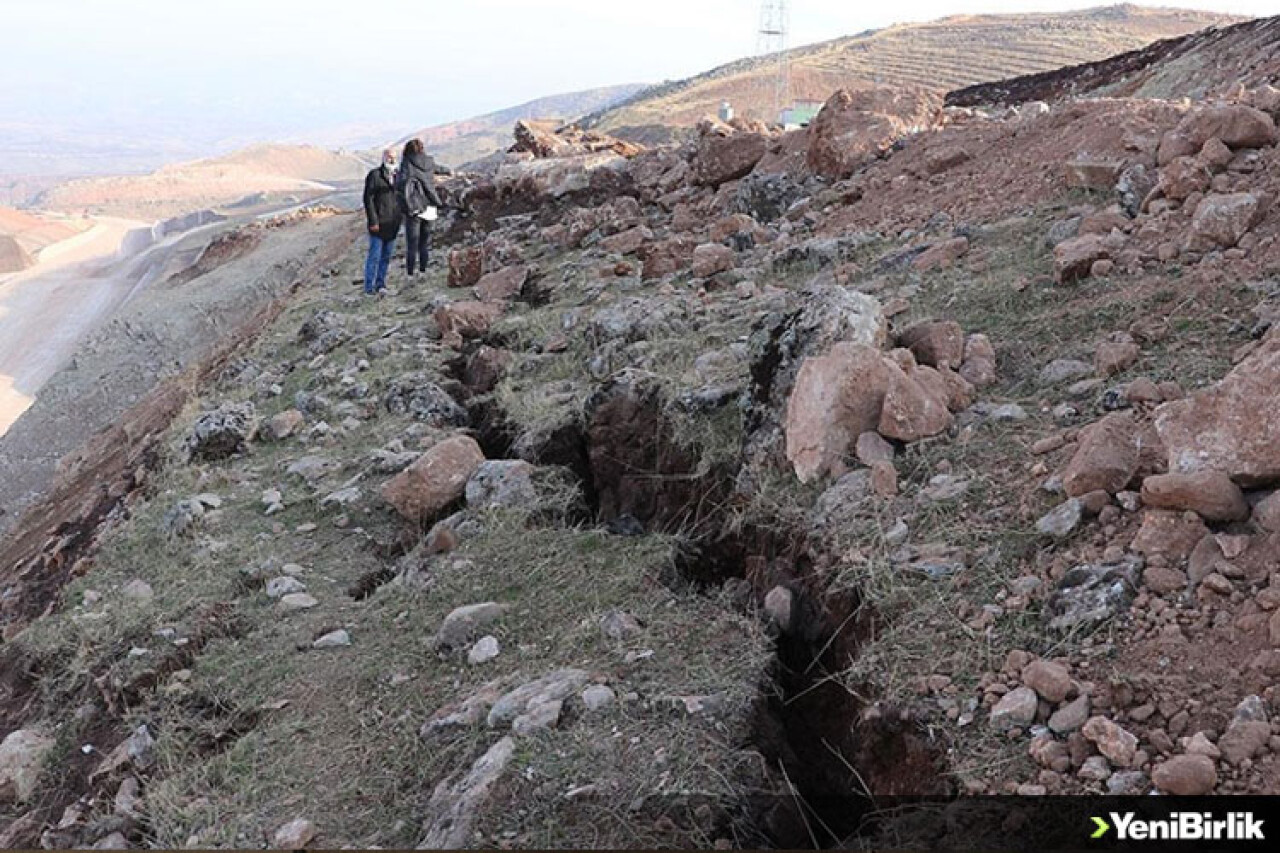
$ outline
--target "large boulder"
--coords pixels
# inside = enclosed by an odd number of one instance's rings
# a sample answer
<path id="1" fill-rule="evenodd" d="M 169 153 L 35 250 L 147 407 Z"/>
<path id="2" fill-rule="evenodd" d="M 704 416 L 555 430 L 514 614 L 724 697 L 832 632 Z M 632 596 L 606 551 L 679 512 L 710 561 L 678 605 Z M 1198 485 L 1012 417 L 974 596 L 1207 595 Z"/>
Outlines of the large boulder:
<path id="1" fill-rule="evenodd" d="M 738 130 L 718 122 L 704 122 L 700 128 L 700 135 L 692 164 L 693 176 L 696 183 L 714 187 L 749 175 L 766 153 L 770 141 L 763 134 Z"/>
<path id="2" fill-rule="evenodd" d="M 1069 497 L 1080 497 L 1096 491 L 1104 491 L 1114 494 L 1124 489 L 1137 471 L 1141 457 L 1140 431 L 1130 413 L 1114 413 L 1082 431 L 1075 454 L 1063 474 L 1063 486 Z"/>
<path id="3" fill-rule="evenodd" d="M 527 267 L 522 265 L 514 265 L 482 276 L 477 283 L 475 289 L 476 296 L 481 300 L 487 302 L 501 302 L 510 300 L 520 295 L 529 277 L 529 271 Z"/>
<path id="4" fill-rule="evenodd" d="M 1234 247 L 1258 222 L 1265 213 L 1270 200 L 1251 193 L 1244 192 L 1227 194 L 1211 194 L 1203 198 L 1197 206 L 1188 233 L 1186 247 L 1192 251 L 1208 251 L 1213 249 Z"/>
<path id="5" fill-rule="evenodd" d="M 1191 473 L 1173 473 L 1149 477 L 1143 482 L 1141 494 L 1144 505 L 1161 509 L 1194 511 L 1206 520 L 1223 522 L 1244 520 L 1250 516 L 1250 509 L 1240 488 L 1225 474 L 1218 471 L 1205 470 Z"/>
<path id="6" fill-rule="evenodd" d="M 800 368 L 787 407 L 785 427 L 787 457 L 801 482 L 809 482 L 827 476 L 843 473 L 844 460 L 851 456 L 859 435 L 879 428 L 893 370 L 902 371 L 889 363 L 878 349 L 858 343 L 839 343 L 828 354 L 805 359 Z"/>
<path id="7" fill-rule="evenodd" d="M 1264 340 L 1257 350 L 1213 387 L 1183 399 L 1164 404 L 1156 411 L 1155 422 L 1160 439 L 1167 451 L 1170 472 L 1220 471 L 1228 475 L 1238 484 L 1247 487 L 1264 485 L 1280 481 L 1280 407 L 1276 403 L 1276 389 L 1280 387 L 1280 334 L 1273 330 Z"/>
<path id="8" fill-rule="evenodd" d="M 466 436 L 455 436 L 436 445 L 426 452 L 414 463 L 382 487 L 382 495 L 403 517 L 416 523 L 426 522 L 463 497 L 468 482 L 485 460 L 482 450 L 474 440 Z"/>
<path id="9" fill-rule="evenodd" d="M 26 802 L 35 792 L 45 757 L 54 744 L 53 740 L 40 732 L 29 729 L 19 729 L 9 733 L 0 744 L 0 803 Z"/>
<path id="10" fill-rule="evenodd" d="M 1210 139 L 1217 138 L 1232 149 L 1247 148 L 1259 148 L 1274 144 L 1277 139 L 1277 128 L 1271 116 L 1257 109 L 1241 104 L 1217 104 L 1200 107 L 1187 114 L 1177 127 L 1164 135 L 1158 148 L 1158 163 L 1163 166 L 1180 156 L 1187 156 L 1197 154 Z"/>
<path id="11" fill-rule="evenodd" d="M 492 324 L 504 312 L 504 307 L 501 303 L 464 300 L 441 305 L 436 308 L 434 315 L 444 342 L 455 347 L 460 346 L 463 340 L 483 337 L 487 334 Z"/>
<path id="12" fill-rule="evenodd" d="M 853 91 L 841 90 L 832 95 L 809 127 L 808 165 L 817 174 L 836 179 L 846 178 L 867 161 L 884 153 L 906 135 L 927 129 L 935 123 L 942 106 L 941 100 L 937 94 L 924 88 L 876 86 Z"/>

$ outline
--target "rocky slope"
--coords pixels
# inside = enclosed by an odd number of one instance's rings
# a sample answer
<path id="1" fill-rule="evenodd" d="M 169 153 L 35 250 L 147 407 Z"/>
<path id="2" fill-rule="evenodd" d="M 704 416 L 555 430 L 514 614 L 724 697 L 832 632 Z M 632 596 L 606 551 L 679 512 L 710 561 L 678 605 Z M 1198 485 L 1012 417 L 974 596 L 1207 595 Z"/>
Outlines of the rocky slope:
<path id="1" fill-rule="evenodd" d="M 212 846 L 829 846 L 849 842 L 878 798 L 921 793 L 1277 793 L 1280 743 L 1277 407 L 1280 153 L 1274 76 L 1210 102 L 1072 98 L 996 110 L 947 107 L 928 89 L 867 89 L 833 95 L 809 130 L 780 135 L 748 122 L 704 124 L 691 144 L 643 150 L 575 132 L 550 138 L 531 127 L 492 177 L 456 176 L 446 190 L 469 214 L 441 225 L 445 250 L 426 275 L 378 301 L 352 287 L 360 252 L 300 272 L 299 290 L 260 334 L 202 366 L 177 395 L 130 410 L 115 434 L 65 464 L 54 498 L 29 512 L 4 550 L 0 797 L 7 846 L 99 843 Z"/>
<path id="2" fill-rule="evenodd" d="M 954 17 L 922 24 L 901 25 L 791 50 L 793 100 L 825 102 L 834 91 L 876 85 L 924 87 L 941 91 L 1099 60 L 1164 39 L 1239 20 L 1201 12 L 1120 5 L 1069 13 Z M 639 139 L 654 139 L 655 128 L 692 127 L 705 116 L 716 115 L 722 101 L 731 101 L 740 116 L 776 122 L 774 98 L 776 66 L 770 59 L 755 58 L 736 62 L 686 80 L 659 84 L 589 118 L 585 125 Z"/>

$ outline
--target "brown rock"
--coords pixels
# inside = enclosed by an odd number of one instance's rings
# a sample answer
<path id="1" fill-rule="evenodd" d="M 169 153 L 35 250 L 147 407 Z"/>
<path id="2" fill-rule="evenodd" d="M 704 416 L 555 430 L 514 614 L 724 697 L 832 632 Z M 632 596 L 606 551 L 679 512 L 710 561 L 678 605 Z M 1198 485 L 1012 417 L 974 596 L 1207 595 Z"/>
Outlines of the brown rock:
<path id="1" fill-rule="evenodd" d="M 876 495 L 882 498 L 889 499 L 897 496 L 899 491 L 897 470 L 891 461 L 875 461 L 871 466 L 871 486 Z"/>
<path id="2" fill-rule="evenodd" d="M 969 240 L 964 237 L 957 237 L 933 245 L 916 257 L 912 263 L 912 267 L 917 271 L 923 273 L 938 269 L 944 269 L 951 266 L 969 251 Z"/>
<path id="3" fill-rule="evenodd" d="M 1186 247 L 1190 251 L 1207 251 L 1217 248 L 1228 248 L 1236 246 L 1245 235 L 1259 220 L 1267 208 L 1266 200 L 1251 193 L 1215 194 L 1206 195 L 1196 207 L 1189 230 Z"/>
<path id="4" fill-rule="evenodd" d="M 1063 665 L 1043 660 L 1036 660 L 1023 669 L 1021 675 L 1023 684 L 1033 689 L 1043 699 L 1053 704 L 1063 702 L 1073 690 L 1073 683 L 1068 670 Z"/>
<path id="5" fill-rule="evenodd" d="M 890 379 L 890 365 L 878 350 L 867 346 L 839 343 L 827 355 L 808 358 L 801 365 L 788 403 L 785 429 L 787 457 L 801 482 L 808 482 L 842 471 L 844 459 L 859 436 L 879 426 Z"/>
<path id="6" fill-rule="evenodd" d="M 1239 104 L 1216 104 L 1200 107 L 1187 114 L 1175 129 L 1165 134 L 1158 148 L 1158 162 L 1163 166 L 1179 156 L 1192 155 L 1200 151 L 1208 140 L 1216 137 L 1232 149 L 1266 147 L 1276 142 L 1276 126 L 1274 120 L 1267 114 L 1251 107 Z"/>
<path id="7" fill-rule="evenodd" d="M 1114 413 L 1082 431 L 1073 457 L 1063 475 L 1063 485 L 1068 497 L 1079 497 L 1096 490 L 1106 490 L 1110 495 L 1122 491 L 1136 472 L 1140 461 L 1140 449 L 1137 426 L 1129 413 Z"/>
<path id="8" fill-rule="evenodd" d="M 1215 471 L 1204 470 L 1193 473 L 1174 473 L 1148 477 L 1143 483 L 1141 493 L 1144 504 L 1151 507 L 1174 510 L 1187 510 L 1195 512 L 1206 520 L 1223 522 L 1244 520 L 1249 517 L 1249 507 L 1240 488 L 1225 474 Z"/>
<path id="9" fill-rule="evenodd" d="M 1252 518 L 1255 525 L 1268 532 L 1275 533 L 1280 532 L 1280 492 L 1273 492 L 1254 505 Z"/>
<path id="10" fill-rule="evenodd" d="M 653 239 L 653 232 L 645 226 L 637 226 L 600 240 L 599 247 L 606 252 L 626 255 L 636 253 L 644 244 Z"/>
<path id="11" fill-rule="evenodd" d="M 1138 740 L 1135 736 L 1107 718 L 1098 715 L 1089 719 L 1081 729 L 1082 734 L 1097 747 L 1098 751 L 1116 766 L 1128 768 L 1132 766 L 1137 753 Z"/>
<path id="12" fill-rule="evenodd" d="M 502 302 L 512 299 L 520 294 L 529 276 L 529 269 L 524 266 L 510 266 L 498 271 L 482 276 L 476 285 L 475 290 L 477 297 L 481 300 L 487 302 Z"/>
<path id="13" fill-rule="evenodd" d="M 717 274 L 733 268 L 735 259 L 735 254 L 732 249 L 724 245 L 716 243 L 704 243 L 696 247 L 692 256 L 692 275 L 701 278 L 708 278 Z"/>
<path id="14" fill-rule="evenodd" d="M 847 178 L 862 164 L 888 150 L 898 140 L 910 132 L 926 129 L 933 124 L 942 105 L 938 95 L 924 88 L 900 86 L 873 86 L 852 91 L 842 90 L 832 95 L 808 129 L 809 145 L 806 162 L 819 175 L 837 179 Z"/>
<path id="15" fill-rule="evenodd" d="M 1094 262 L 1105 258 L 1109 258 L 1113 250 L 1110 238 L 1100 235 L 1086 235 L 1063 241 L 1054 248 L 1054 262 L 1055 280 L 1060 284 L 1069 284 L 1089 276 Z"/>
<path id="16" fill-rule="evenodd" d="M 1180 796 L 1199 796 L 1211 793 L 1217 784 L 1217 772 L 1213 761 L 1204 755 L 1183 755 L 1173 757 L 1157 765 L 1152 772 L 1152 781 L 1156 788 L 1168 794 Z"/>
<path id="17" fill-rule="evenodd" d="M 899 335 L 899 344 L 909 349 L 918 363 L 934 367 L 960 368 L 965 360 L 966 343 L 963 331 L 958 323 L 951 321 L 925 321 L 910 327 Z"/>
<path id="18" fill-rule="evenodd" d="M 1180 570 L 1162 567 L 1148 567 L 1143 574 L 1143 584 L 1158 595 L 1162 595 L 1185 590 L 1188 584 L 1188 575 Z"/>
<path id="19" fill-rule="evenodd" d="M 474 301 L 460 301 L 442 305 L 435 310 L 435 318 L 445 343 L 458 347 L 464 339 L 482 337 L 487 334 L 492 324 L 503 312 L 503 306 L 497 303 Z"/>
<path id="20" fill-rule="evenodd" d="M 1163 510 L 1145 510 L 1141 527 L 1131 546 L 1132 550 L 1147 557 L 1162 557 L 1171 564 L 1180 564 L 1187 560 L 1209 530 L 1196 514 Z"/>
<path id="21" fill-rule="evenodd" d="M 1104 342 L 1098 346 L 1095 355 L 1095 368 L 1102 377 L 1111 377 L 1133 366 L 1137 361 L 1140 355 L 1140 348 L 1135 342 Z"/>
<path id="22" fill-rule="evenodd" d="M 1216 744 L 1227 763 L 1238 766 L 1247 760 L 1255 758 L 1266 751 L 1271 735 L 1271 727 L 1268 722 L 1261 720 L 1233 720 Z"/>
<path id="23" fill-rule="evenodd" d="M 688 236 L 677 236 L 663 241 L 646 245 L 640 253 L 643 264 L 642 277 L 647 280 L 670 275 L 688 267 L 692 259 L 697 244 Z"/>
<path id="24" fill-rule="evenodd" d="M 692 162 L 693 175 L 696 183 L 715 187 L 729 181 L 745 177 L 764 156 L 768 147 L 768 139 L 760 133 L 735 131 L 729 126 L 717 123 L 707 122 L 701 127 L 697 150 Z"/>
<path id="25" fill-rule="evenodd" d="M 476 246 L 452 250 L 448 257 L 448 287 L 469 287 L 474 285 L 480 280 L 483 270 L 484 253 L 482 247 Z"/>
<path id="26" fill-rule="evenodd" d="M 1195 157 L 1183 156 L 1175 159 L 1160 170 L 1160 179 L 1159 188 L 1166 198 L 1181 201 L 1196 193 L 1203 193 L 1209 191 L 1211 176 L 1205 165 Z"/>
<path id="27" fill-rule="evenodd" d="M 269 419 L 264 430 L 260 431 L 260 435 L 266 438 L 279 441 L 287 438 L 298 432 L 305 424 L 305 417 L 302 412 L 296 409 L 288 409 L 277 414 Z"/>
<path id="28" fill-rule="evenodd" d="M 953 419 L 948 407 L 945 386 L 941 396 L 894 364 L 890 363 L 887 388 L 877 431 L 885 437 L 906 442 L 910 442 L 940 434 L 951 426 Z M 916 373 L 927 377 L 929 368 L 920 368 Z"/>
<path id="29" fill-rule="evenodd" d="M 1125 166 L 1124 161 L 1115 159 L 1101 159 L 1085 156 L 1081 156 L 1068 161 L 1065 165 L 1067 183 L 1068 187 L 1109 191 L 1113 190 Z"/>
<path id="30" fill-rule="evenodd" d="M 485 460 L 483 452 L 474 440 L 466 436 L 455 436 L 434 446 L 408 468 L 384 485 L 382 495 L 403 517 L 416 523 L 427 521 L 464 496 L 466 483 Z"/>
<path id="31" fill-rule="evenodd" d="M 978 333 L 969 336 L 965 344 L 964 361 L 959 370 L 959 375 L 976 388 L 985 388 L 995 383 L 997 379 L 997 363 L 995 350 L 986 335 Z"/>
<path id="32" fill-rule="evenodd" d="M 1167 450 L 1169 470 L 1183 472 L 1210 470 L 1221 471 L 1246 488 L 1280 481 L 1280 407 L 1274 404 L 1275 389 L 1280 386 L 1280 334 L 1270 332 L 1259 347 L 1215 386 L 1185 399 L 1166 403 L 1157 410 L 1155 422 L 1160 438 Z"/>
<path id="33" fill-rule="evenodd" d="M 873 430 L 859 435 L 856 441 L 856 455 L 859 461 L 865 465 L 870 466 L 877 462 L 892 462 L 895 456 L 894 446 Z"/>

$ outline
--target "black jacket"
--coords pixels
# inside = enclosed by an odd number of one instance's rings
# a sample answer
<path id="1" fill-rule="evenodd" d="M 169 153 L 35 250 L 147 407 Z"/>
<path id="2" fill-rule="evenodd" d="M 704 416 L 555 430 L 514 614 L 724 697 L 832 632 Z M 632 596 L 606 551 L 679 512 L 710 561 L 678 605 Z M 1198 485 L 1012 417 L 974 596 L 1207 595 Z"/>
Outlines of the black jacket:
<path id="1" fill-rule="evenodd" d="M 392 239 L 397 235 L 402 221 L 402 213 L 395 189 L 385 167 L 379 166 L 368 173 L 365 183 L 363 202 L 368 226 L 378 225 L 377 236 L 386 239 Z"/>
<path id="2" fill-rule="evenodd" d="M 415 152 L 405 157 L 397 174 L 395 183 L 398 197 L 403 213 L 408 214 L 408 206 L 405 196 L 405 189 L 411 179 L 419 179 L 423 184 L 430 204 L 438 208 L 444 206 L 435 187 L 435 164 L 425 153 Z"/>

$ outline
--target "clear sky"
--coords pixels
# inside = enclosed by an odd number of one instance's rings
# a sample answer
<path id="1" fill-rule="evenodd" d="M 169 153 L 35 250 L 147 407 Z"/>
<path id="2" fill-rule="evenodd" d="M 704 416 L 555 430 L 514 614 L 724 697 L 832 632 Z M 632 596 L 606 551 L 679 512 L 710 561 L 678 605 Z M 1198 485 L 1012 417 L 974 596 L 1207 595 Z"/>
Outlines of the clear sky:
<path id="1" fill-rule="evenodd" d="M 654 82 L 686 76 L 754 52 L 760 0 L 647 0 L 638 4 L 585 0 L 28 0 L 0 0 L 0 136 L 47 127 L 59 130 L 51 139 L 88 131 L 212 144 L 309 133 L 334 133 L 343 125 L 413 128 L 482 113 L 544 95 L 616 83 Z M 901 0 L 885 4 L 856 0 L 792 0 L 792 45 L 841 36 L 901 21 L 930 19 L 957 13 L 1052 11 L 1096 5 L 1085 0 Z M 1172 5 L 1256 15 L 1277 13 L 1276 0 L 1186 0 Z"/>

